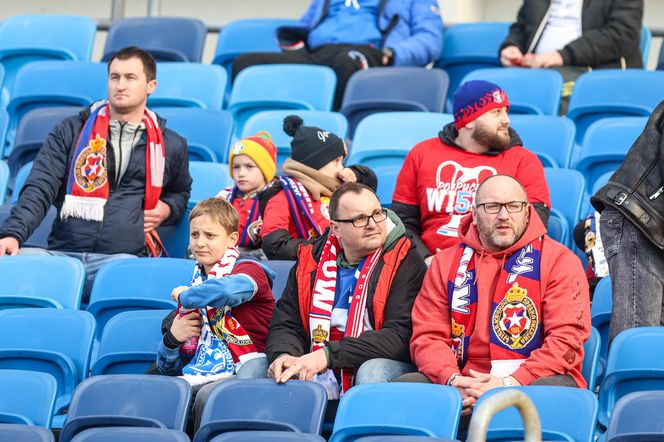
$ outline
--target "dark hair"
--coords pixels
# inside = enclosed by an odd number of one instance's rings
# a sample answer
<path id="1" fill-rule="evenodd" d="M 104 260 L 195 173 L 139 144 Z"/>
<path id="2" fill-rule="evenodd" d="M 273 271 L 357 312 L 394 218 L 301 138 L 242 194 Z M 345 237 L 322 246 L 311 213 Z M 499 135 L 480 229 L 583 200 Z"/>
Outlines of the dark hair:
<path id="1" fill-rule="evenodd" d="M 138 58 L 142 62 L 147 81 L 151 81 L 156 79 L 156 61 L 150 53 L 136 46 L 130 46 L 118 50 L 109 60 L 107 66 L 108 73 L 110 70 L 110 65 L 115 59 L 126 60 L 133 58 Z"/>
<path id="2" fill-rule="evenodd" d="M 330 219 L 334 220 L 338 218 L 339 202 L 342 196 L 347 193 L 351 192 L 359 195 L 364 189 L 375 195 L 375 192 L 369 187 L 363 184 L 355 182 L 350 182 L 342 185 L 333 193 L 330 199 L 329 205 L 329 209 Z"/>

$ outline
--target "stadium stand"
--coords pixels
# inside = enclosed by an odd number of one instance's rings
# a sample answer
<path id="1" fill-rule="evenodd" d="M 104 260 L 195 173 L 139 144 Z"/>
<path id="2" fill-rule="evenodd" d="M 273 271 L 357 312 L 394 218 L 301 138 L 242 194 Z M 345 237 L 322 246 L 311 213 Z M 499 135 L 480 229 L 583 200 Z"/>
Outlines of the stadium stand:
<path id="1" fill-rule="evenodd" d="M 148 99 L 148 106 L 158 112 L 161 107 L 197 107 L 205 109 L 221 109 L 228 79 L 226 72 L 219 66 L 195 63 L 177 62 L 159 63 L 157 67 L 157 80 L 158 86 Z"/>
<path id="2" fill-rule="evenodd" d="M 526 148 L 537 154 L 544 167 L 557 167 L 564 168 L 568 166 L 574 143 L 575 133 L 575 127 L 572 121 L 563 117 L 540 115 L 510 115 L 510 126 L 517 132 Z"/>
<path id="3" fill-rule="evenodd" d="M 10 370 L 0 369 L 0 423 L 12 423 L 50 427 L 57 391 L 57 381 L 51 374 L 34 371 L 20 370 Z"/>
<path id="4" fill-rule="evenodd" d="M 182 431 L 158 428 L 122 427 L 104 427 L 102 428 L 93 428 L 85 430 L 77 434 L 72 440 L 72 442 L 190 442 L 188 435 Z"/>
<path id="5" fill-rule="evenodd" d="M 597 371 L 599 362 L 601 343 L 601 337 L 597 329 L 592 327 L 589 339 L 584 343 L 584 358 L 582 368 L 582 374 L 587 383 L 587 388 L 594 393 L 597 382 Z"/>
<path id="6" fill-rule="evenodd" d="M 577 171 L 569 169 L 562 169 L 544 168 L 545 174 L 549 189 L 552 207 L 551 216 L 562 216 L 563 224 L 567 223 L 567 231 L 571 232 L 571 227 L 577 224 L 585 187 L 585 181 L 583 175 Z M 569 242 L 565 245 L 572 247 Z"/>
<path id="7" fill-rule="evenodd" d="M 664 422 L 660 417 L 659 412 L 664 404 L 664 391 L 640 391 L 627 394 L 618 400 L 614 406 L 606 436 L 606 442 L 621 442 L 654 441 L 661 439 L 664 432 Z"/>
<path id="8" fill-rule="evenodd" d="M 53 433 L 45 428 L 20 424 L 4 424 L 0 423 L 0 439 L 10 441 L 33 442 L 54 442 L 55 440 Z"/>
<path id="9" fill-rule="evenodd" d="M 191 209 L 199 202 L 203 200 L 214 196 L 223 189 L 234 184 L 227 164 L 194 161 L 190 161 L 189 166 L 189 171 L 193 181 L 189 201 L 189 208 Z"/>

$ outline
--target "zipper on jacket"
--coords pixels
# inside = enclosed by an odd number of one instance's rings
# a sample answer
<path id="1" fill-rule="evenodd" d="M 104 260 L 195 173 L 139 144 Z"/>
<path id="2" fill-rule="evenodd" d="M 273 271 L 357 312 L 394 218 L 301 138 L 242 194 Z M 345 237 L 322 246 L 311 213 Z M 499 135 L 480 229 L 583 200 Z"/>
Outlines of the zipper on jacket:
<path id="1" fill-rule="evenodd" d="M 654 200 L 659 197 L 663 192 L 664 194 L 664 186 L 662 186 L 654 192 L 651 196 L 650 194 L 649 200 Z"/>

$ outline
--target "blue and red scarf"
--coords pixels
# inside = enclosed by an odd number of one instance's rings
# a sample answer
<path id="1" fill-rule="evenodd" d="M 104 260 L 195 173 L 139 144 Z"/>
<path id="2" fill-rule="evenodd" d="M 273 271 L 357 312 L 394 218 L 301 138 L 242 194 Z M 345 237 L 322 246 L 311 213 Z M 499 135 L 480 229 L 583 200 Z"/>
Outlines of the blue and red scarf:
<path id="1" fill-rule="evenodd" d="M 254 238 L 260 238 L 260 231 L 255 232 L 255 235 L 251 235 L 251 229 L 256 228 L 256 224 L 261 218 L 260 214 L 258 193 L 251 199 L 251 206 L 248 217 L 238 243 L 238 247 L 255 248 L 259 246 L 255 241 Z M 217 194 L 217 197 L 225 200 L 232 204 L 233 200 L 237 197 L 238 190 L 237 186 L 231 186 L 224 189 Z"/>
<path id="2" fill-rule="evenodd" d="M 502 377 L 512 374 L 521 363 L 527 359 L 532 351 L 540 347 L 542 342 L 541 313 L 540 268 L 542 239 L 538 238 L 512 254 L 505 260 L 493 296 L 490 339 L 491 374 Z M 468 344 L 474 331 L 477 312 L 478 292 L 476 280 L 477 276 L 474 260 L 474 249 L 462 243 L 458 249 L 448 279 L 448 298 L 450 307 L 452 348 L 456 355 L 459 368 L 462 369 L 466 362 Z"/>
<path id="3" fill-rule="evenodd" d="M 321 236 L 322 230 L 313 217 L 314 213 L 313 204 L 310 196 L 304 185 L 294 178 L 285 176 L 281 176 L 279 181 L 285 193 L 289 206 L 290 211 L 300 238 L 306 240 L 316 237 Z"/>

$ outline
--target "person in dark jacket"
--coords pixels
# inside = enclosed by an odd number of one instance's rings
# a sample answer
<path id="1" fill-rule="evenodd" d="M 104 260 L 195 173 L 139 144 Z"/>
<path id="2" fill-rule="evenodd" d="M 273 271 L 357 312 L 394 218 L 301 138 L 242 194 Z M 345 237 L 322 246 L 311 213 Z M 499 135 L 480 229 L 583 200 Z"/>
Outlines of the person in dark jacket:
<path id="1" fill-rule="evenodd" d="M 233 62 L 232 77 L 236 77 L 241 70 L 253 65 L 282 63 L 315 64 L 332 67 L 337 75 L 337 90 L 334 102 L 334 109 L 339 109 L 348 79 L 356 71 L 376 66 L 424 66 L 440 57 L 443 40 L 443 25 L 436 0 L 312 0 L 309 7 L 296 26 L 277 29 L 277 36 L 283 53 L 251 53 L 240 56 Z"/>
<path id="2" fill-rule="evenodd" d="M 20 247 L 41 222 L 52 203 L 58 211 L 48 241 L 48 250 L 24 248 L 20 253 L 60 255 L 72 256 L 82 260 L 86 268 L 84 296 L 86 302 L 96 271 L 111 259 L 148 255 L 148 245 L 152 254 L 158 254 L 158 238 L 155 229 L 158 225 L 174 225 L 185 213 L 192 181 L 188 169 L 187 141 L 172 131 L 164 128 L 165 121 L 146 107 L 147 98 L 156 88 L 156 63 L 150 54 L 136 47 L 130 47 L 119 50 L 108 63 L 108 99 L 97 102 L 77 115 L 67 118 L 57 125 L 40 149 L 17 203 L 0 229 L 0 255 L 17 255 Z M 146 169 L 146 162 L 153 166 Z"/>
<path id="3" fill-rule="evenodd" d="M 405 234 L 405 228 L 394 213 L 382 207 L 374 192 L 366 186 L 356 183 L 342 185 L 333 195 L 330 204 L 330 229 L 322 236 L 299 249 L 297 263 L 291 272 L 284 292 L 276 305 L 268 333 L 266 352 L 269 364 L 268 375 L 279 383 L 294 378 L 323 383 L 331 400 L 354 384 L 389 381 L 413 369 L 408 347 L 412 329 L 410 316 L 412 307 L 426 272 L 426 266 Z"/>
<path id="4" fill-rule="evenodd" d="M 643 63 L 639 47 L 644 5 L 643 0 L 524 0 L 517 17 L 500 49 L 500 61 L 505 66 L 527 66 L 535 68 L 546 68 L 560 66 L 576 66 L 588 69 L 609 68 L 642 67 Z"/>
<path id="5" fill-rule="evenodd" d="M 284 131 L 293 138 L 291 142 L 291 156 L 283 164 L 284 175 L 259 193 L 260 209 L 263 221 L 261 233 L 263 251 L 268 259 L 292 260 L 296 258 L 299 245 L 311 239 L 322 235 L 328 225 L 330 197 L 339 186 L 348 182 L 359 182 L 368 186 L 375 190 L 377 186 L 377 177 L 370 168 L 358 165 L 344 167 L 342 162 L 347 153 L 345 142 L 334 134 L 316 127 L 303 125 L 303 121 L 300 117 L 294 115 L 284 118 Z"/>
<path id="6" fill-rule="evenodd" d="M 613 303 L 609 334 L 611 340 L 623 330 L 634 327 L 664 325 L 664 119 L 664 101 L 651 114 L 643 132 L 630 149 L 623 163 L 604 186 L 590 199 L 593 205 L 600 213 L 600 233 L 612 281 Z"/>

